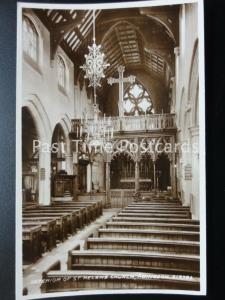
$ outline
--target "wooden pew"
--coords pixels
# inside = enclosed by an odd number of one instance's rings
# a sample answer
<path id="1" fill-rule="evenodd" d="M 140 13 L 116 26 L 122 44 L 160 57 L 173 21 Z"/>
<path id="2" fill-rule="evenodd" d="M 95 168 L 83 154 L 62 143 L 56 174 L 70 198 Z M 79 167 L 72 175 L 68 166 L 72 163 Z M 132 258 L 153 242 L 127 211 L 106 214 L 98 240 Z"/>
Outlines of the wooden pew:
<path id="1" fill-rule="evenodd" d="M 23 225 L 34 225 L 41 226 L 41 233 L 42 231 L 41 238 L 42 252 L 44 252 L 48 250 L 50 250 L 56 246 L 56 220 L 52 219 L 48 220 L 44 220 L 40 221 L 41 220 L 36 220 L 28 218 L 29 219 L 23 219 Z"/>
<path id="2" fill-rule="evenodd" d="M 91 206 L 90 208 L 94 211 L 95 217 L 95 218 L 101 215 L 103 210 L 103 206 L 102 201 L 98 200 L 100 201 L 95 200 L 97 201 L 92 200 L 88 201 L 84 200 L 86 201 L 54 201 L 52 205 L 55 206 L 60 205 L 58 206 L 64 205 L 72 207 L 77 205 L 78 206 L 80 205 Z"/>
<path id="3" fill-rule="evenodd" d="M 30 262 L 34 262 L 39 258 L 40 258 L 42 253 L 41 248 L 41 226 L 23 224 L 22 228 L 23 240 L 23 262 L 27 262 L 26 261 Z"/>
<path id="4" fill-rule="evenodd" d="M 102 214 L 102 207 L 101 207 L 99 202 L 89 201 L 80 201 L 76 202 L 76 204 L 81 205 L 85 205 L 91 208 L 92 214 L 92 220 L 94 220 Z"/>
<path id="5" fill-rule="evenodd" d="M 102 215 L 103 209 L 103 204 L 101 200 L 92 200 L 86 201 L 88 200 L 83 201 L 85 200 L 81 200 L 76 203 L 94 204 L 93 203 L 96 205 L 97 211 L 97 216 L 98 216 Z"/>
<path id="6" fill-rule="evenodd" d="M 70 210 L 73 206 L 73 209 L 77 209 L 81 211 L 82 213 L 83 222 L 82 227 L 85 225 L 89 224 L 92 221 L 93 217 L 92 208 L 91 206 L 75 204 L 76 205 L 70 206 Z"/>
<path id="7" fill-rule="evenodd" d="M 157 230 L 125 229 L 116 229 L 100 228 L 98 232 L 99 237 L 106 238 L 108 237 L 117 239 L 118 238 L 147 239 L 152 239 L 173 240 L 178 240 L 195 241 L 199 241 L 199 232 L 183 231 L 184 232 L 178 231 L 163 231 Z"/>
<path id="8" fill-rule="evenodd" d="M 118 229 L 116 228 L 131 229 L 147 229 L 152 230 L 150 229 L 157 230 L 166 230 L 185 231 L 195 231 L 199 232 L 200 227 L 196 224 L 186 224 L 166 223 L 157 223 L 137 222 L 119 222 L 113 221 L 115 222 L 108 222 L 105 224 L 106 228 L 113 228 Z"/>
<path id="9" fill-rule="evenodd" d="M 120 212 L 122 213 L 127 213 L 129 214 L 144 215 L 148 216 L 155 215 L 153 216 L 157 215 L 162 214 L 166 216 L 169 215 L 175 216 L 175 215 L 180 218 L 189 218 L 191 217 L 190 212 L 191 211 L 183 211 L 165 210 L 155 209 L 149 210 L 129 209 L 125 209 Z"/>
<path id="10" fill-rule="evenodd" d="M 86 223 L 90 223 L 90 222 L 95 220 L 98 216 L 98 209 L 96 204 L 92 203 L 77 202 L 76 205 L 78 207 L 86 207 L 88 210 L 89 215 L 88 216 L 88 222 Z"/>
<path id="11" fill-rule="evenodd" d="M 25 211 L 27 212 L 23 212 L 23 218 L 35 218 L 48 217 L 51 219 L 56 219 L 57 221 L 57 239 L 61 241 L 63 241 L 67 238 L 68 228 L 69 227 L 68 222 L 68 216 L 70 219 L 70 215 L 67 213 L 59 213 L 39 211 Z"/>
<path id="12" fill-rule="evenodd" d="M 149 211 L 153 210 L 166 211 L 170 210 L 175 211 L 182 211 L 186 212 L 191 210 L 190 209 L 189 207 L 179 207 L 175 206 L 177 207 L 170 206 L 166 207 L 162 206 L 154 206 L 150 205 L 152 206 L 127 206 L 127 207 L 123 209 L 126 210 L 132 210 Z"/>
<path id="13" fill-rule="evenodd" d="M 156 204 L 151 203 L 147 204 L 139 203 L 129 203 L 131 204 L 127 204 L 129 205 L 125 207 L 127 208 L 131 208 L 150 209 L 157 207 L 158 208 L 165 209 L 169 208 L 170 209 L 179 209 L 177 210 L 181 209 L 190 210 L 190 208 L 189 206 L 185 206 L 180 204 L 179 205 L 171 204 L 158 204 L 154 203 Z"/>
<path id="14" fill-rule="evenodd" d="M 84 200 L 86 201 L 77 201 L 71 202 L 74 204 L 79 206 L 80 205 L 90 206 L 93 211 L 94 211 L 95 217 L 96 218 L 102 214 L 103 209 L 103 205 L 101 201 L 96 201 L 98 200 L 94 201 L 95 200 L 90 201 Z"/>
<path id="15" fill-rule="evenodd" d="M 160 210 L 157 202 L 157 206 L 148 207 L 146 212 L 143 208 L 136 207 L 123 210 L 119 213 L 139 213 L 141 217 L 128 216 L 128 217 L 121 216 L 113 217 L 111 221 L 106 223 L 105 228 L 100 228 L 98 232 L 98 237 L 89 237 L 85 245 L 86 249 L 80 251 L 80 248 L 69 251 L 68 260 L 68 271 L 58 271 L 48 270 L 43 273 L 43 283 L 41 287 L 42 292 L 50 292 L 70 290 L 120 288 L 124 289 L 129 288 L 148 288 L 196 290 L 200 289 L 199 278 L 200 267 L 199 262 L 199 222 L 189 218 L 187 208 L 164 207 Z M 167 217 L 173 212 L 173 218 Z M 152 275 L 159 275 L 157 278 Z"/>
<path id="16" fill-rule="evenodd" d="M 85 206 L 89 208 L 91 210 L 92 220 L 94 220 L 99 216 L 102 214 L 102 204 L 101 202 L 91 201 L 78 201 L 74 202 L 74 203 L 79 206 L 82 205 L 80 206 Z"/>
<path id="17" fill-rule="evenodd" d="M 101 249 L 102 251 L 106 249 L 111 250 L 136 251 L 153 252 L 186 254 L 188 255 L 190 254 L 199 255 L 199 242 L 174 240 L 163 240 L 165 241 L 157 240 L 130 239 L 122 238 L 117 239 L 113 238 L 88 238 L 86 246 L 88 250 L 92 250 Z"/>
<path id="18" fill-rule="evenodd" d="M 39 222 L 52 221 L 56 221 L 56 233 L 55 238 L 56 236 L 56 241 L 61 241 L 61 238 L 63 234 L 63 221 L 61 217 L 52 217 L 40 216 L 32 217 L 28 215 L 29 216 L 23 216 L 23 222 L 33 222 L 37 224 L 37 226 Z"/>
<path id="19" fill-rule="evenodd" d="M 183 276 L 179 275 L 175 277 L 169 274 L 164 274 L 160 275 L 137 272 L 115 271 L 112 273 L 111 271 L 73 270 L 68 271 L 52 271 L 44 272 L 42 276 L 43 281 L 41 288 L 42 293 L 60 292 L 82 290 L 112 290 L 114 291 L 118 289 L 161 289 L 184 290 L 189 290 L 200 291 L 200 283 L 198 278 L 187 276 Z"/>
<path id="20" fill-rule="evenodd" d="M 199 225 L 199 221 L 197 220 L 187 219 L 181 218 L 183 219 L 175 218 L 169 218 L 171 219 L 162 218 L 148 217 L 150 218 L 140 217 L 134 217 L 132 216 L 128 217 L 120 216 L 116 216 L 112 218 L 112 221 L 121 222 L 136 222 L 157 223 L 167 223 L 186 224 L 195 224 Z"/>
<path id="21" fill-rule="evenodd" d="M 86 211 L 85 209 L 81 209 L 77 207 L 69 207 L 62 205 L 63 206 L 58 205 L 56 206 L 51 206 L 51 208 L 58 212 L 58 211 L 62 211 L 71 213 L 73 217 L 72 216 L 73 221 L 72 222 L 73 224 L 72 233 L 76 232 L 76 231 L 84 226 L 86 218 Z"/>
<path id="22" fill-rule="evenodd" d="M 85 224 L 89 224 L 92 219 L 93 219 L 92 208 L 91 206 L 83 205 L 72 203 L 66 203 L 66 204 L 62 202 L 59 203 L 55 201 L 52 205 L 53 208 L 62 207 L 72 210 L 75 209 L 80 210 L 80 211 L 82 215 L 82 222 L 80 224 L 80 228 L 82 228 Z"/>
<path id="23" fill-rule="evenodd" d="M 183 204 L 179 201 L 174 201 L 164 200 L 166 199 L 162 200 L 158 199 L 146 201 L 146 199 L 142 199 L 144 200 L 137 200 L 131 203 L 146 205 L 152 205 L 150 204 L 156 205 L 154 204 L 159 205 L 179 205 Z"/>
<path id="24" fill-rule="evenodd" d="M 170 214 L 158 212 L 152 213 L 153 214 L 147 213 L 141 213 L 127 212 L 123 211 L 118 213 L 119 218 L 120 217 L 135 217 L 150 218 L 148 217 L 157 218 L 167 218 L 171 219 L 174 218 L 183 219 L 187 219 L 189 218 L 185 213 L 184 215 Z"/>
<path id="25" fill-rule="evenodd" d="M 68 228 L 67 230 L 69 234 L 71 234 L 75 233 L 78 227 L 80 218 L 82 217 L 81 214 L 80 210 L 76 209 L 71 209 L 62 207 L 54 208 L 50 206 L 49 207 L 45 206 L 41 206 L 31 210 L 27 210 L 24 212 L 40 212 L 42 215 L 42 212 L 57 213 L 64 213 L 68 214 L 68 221 L 67 219 L 68 224 Z"/>
<path id="26" fill-rule="evenodd" d="M 68 270 L 109 270 L 113 271 L 115 270 L 119 271 L 142 272 L 166 274 L 182 275 L 199 276 L 199 256 L 189 255 L 180 255 L 178 254 L 174 255 L 170 254 L 166 255 L 165 254 L 157 253 L 152 254 L 147 252 L 122 251 L 108 250 L 83 250 L 77 251 L 69 251 L 68 260 Z"/>

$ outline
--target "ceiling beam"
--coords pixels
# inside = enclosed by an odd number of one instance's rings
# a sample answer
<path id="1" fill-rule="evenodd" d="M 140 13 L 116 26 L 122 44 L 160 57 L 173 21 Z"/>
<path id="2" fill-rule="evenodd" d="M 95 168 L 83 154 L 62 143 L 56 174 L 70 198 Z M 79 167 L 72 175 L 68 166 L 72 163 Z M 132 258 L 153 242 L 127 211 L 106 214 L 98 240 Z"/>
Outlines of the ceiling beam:
<path id="1" fill-rule="evenodd" d="M 60 21 L 60 23 L 52 25 L 52 28 L 50 36 L 51 52 L 51 60 L 53 60 L 55 56 L 57 49 L 59 45 L 62 41 L 67 33 L 71 31 L 79 24 L 80 24 L 84 16 L 85 11 L 78 11 L 75 19 L 73 19 L 71 15 L 67 14 L 66 17 L 67 22 L 66 20 L 62 25 Z"/>

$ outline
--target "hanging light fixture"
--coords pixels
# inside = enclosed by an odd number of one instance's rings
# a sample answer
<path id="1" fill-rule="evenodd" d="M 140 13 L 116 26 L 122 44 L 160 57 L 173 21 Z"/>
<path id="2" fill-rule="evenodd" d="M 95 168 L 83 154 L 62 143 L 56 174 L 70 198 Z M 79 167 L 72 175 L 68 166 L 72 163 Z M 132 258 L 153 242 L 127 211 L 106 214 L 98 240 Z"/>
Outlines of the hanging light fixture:
<path id="1" fill-rule="evenodd" d="M 93 106 L 94 116 L 94 120 L 87 120 L 87 117 L 82 120 L 81 125 L 81 131 L 86 132 L 86 140 L 90 146 L 94 146 L 103 145 L 105 141 L 107 141 L 111 138 L 113 138 L 113 129 L 111 125 L 111 120 L 109 117 L 106 121 L 105 115 L 104 118 L 99 116 L 100 112 L 96 99 L 96 88 L 101 86 L 101 79 L 105 77 L 104 71 L 110 64 L 106 63 L 105 58 L 105 54 L 101 50 L 101 45 L 96 45 L 95 28 L 95 10 L 93 10 L 93 42 L 92 46 L 88 46 L 89 53 L 85 55 L 85 64 L 79 67 L 85 71 L 85 78 L 89 79 L 89 87 L 93 87 L 94 93 L 94 101 Z"/>
<path id="2" fill-rule="evenodd" d="M 96 87 L 101 86 L 100 82 L 102 78 L 105 78 L 104 71 L 110 64 L 105 62 L 105 55 L 101 50 L 101 45 L 96 45 L 95 26 L 95 10 L 93 10 L 93 42 L 92 46 L 88 46 L 89 52 L 89 53 L 85 55 L 85 64 L 79 67 L 85 71 L 85 78 L 89 79 L 89 88 L 91 85 L 94 89 L 94 105 L 96 105 Z"/>

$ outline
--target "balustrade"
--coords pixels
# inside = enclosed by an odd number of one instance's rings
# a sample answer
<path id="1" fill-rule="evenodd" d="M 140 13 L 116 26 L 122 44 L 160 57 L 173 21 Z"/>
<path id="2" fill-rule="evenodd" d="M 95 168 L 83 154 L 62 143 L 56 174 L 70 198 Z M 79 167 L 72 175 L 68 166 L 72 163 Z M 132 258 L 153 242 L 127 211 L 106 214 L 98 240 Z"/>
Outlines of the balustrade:
<path id="1" fill-rule="evenodd" d="M 174 129 L 176 128 L 175 119 L 175 115 L 173 114 L 151 114 L 153 115 L 134 116 L 114 117 L 104 118 L 107 122 L 109 118 L 110 119 L 113 129 L 114 132 L 118 132 L 125 131 L 123 132 L 136 131 L 152 131 L 166 129 Z M 72 132 L 74 127 L 74 130 L 75 128 L 75 120 L 73 120 L 74 126 L 72 125 Z M 90 121 L 89 119 L 90 123 L 91 125 L 91 119 Z"/>

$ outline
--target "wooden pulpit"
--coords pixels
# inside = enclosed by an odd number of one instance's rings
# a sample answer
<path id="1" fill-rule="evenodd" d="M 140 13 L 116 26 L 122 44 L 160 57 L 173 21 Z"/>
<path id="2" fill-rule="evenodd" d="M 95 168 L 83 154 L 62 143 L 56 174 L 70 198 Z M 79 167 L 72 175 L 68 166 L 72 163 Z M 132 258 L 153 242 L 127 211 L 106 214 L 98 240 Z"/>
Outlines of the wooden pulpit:
<path id="1" fill-rule="evenodd" d="M 57 175 L 54 175 L 52 185 L 52 196 L 55 197 L 74 197 L 75 187 L 75 179 L 76 175 L 59 174 L 55 174 Z"/>

